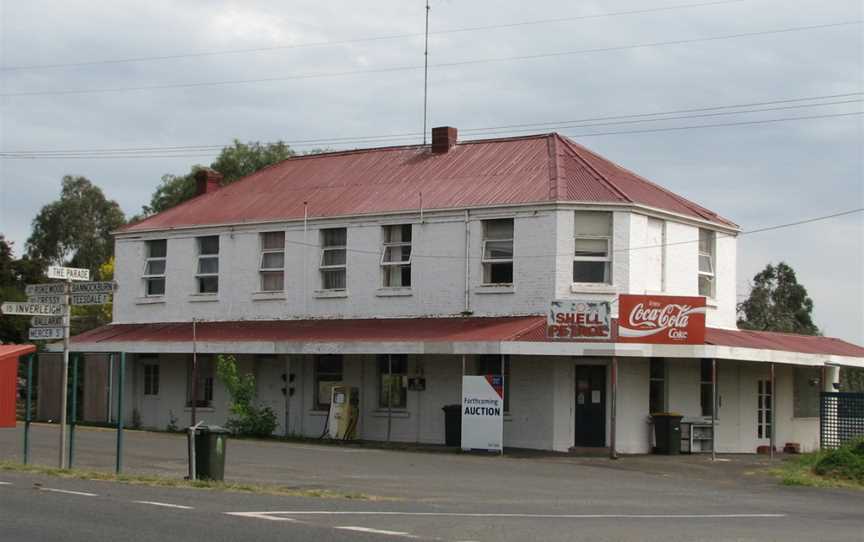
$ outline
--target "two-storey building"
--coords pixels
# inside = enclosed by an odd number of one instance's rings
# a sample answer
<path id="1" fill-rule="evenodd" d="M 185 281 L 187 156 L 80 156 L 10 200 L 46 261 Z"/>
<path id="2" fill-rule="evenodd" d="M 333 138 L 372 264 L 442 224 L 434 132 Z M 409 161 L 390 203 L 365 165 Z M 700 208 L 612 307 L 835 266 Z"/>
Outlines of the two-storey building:
<path id="1" fill-rule="evenodd" d="M 331 387 L 338 382 L 360 388 L 359 438 L 430 443 L 444 442 L 444 405 L 461 402 L 461 375 L 505 373 L 504 446 L 553 450 L 613 446 L 622 453 L 650 451 L 649 413 L 675 411 L 698 423 L 716 415 L 718 451 L 753 452 L 773 435 L 778 443 L 799 442 L 807 449 L 818 445 L 818 392 L 836 382 L 838 365 L 864 366 L 864 349 L 835 339 L 736 330 L 736 239 L 739 229 L 734 223 L 623 168 L 558 134 L 457 142 L 454 128 L 435 128 L 431 145 L 378 148 L 294 157 L 220 188 L 218 173 L 207 170 L 198 175 L 198 197 L 116 232 L 114 323 L 74 338 L 73 349 L 84 352 L 125 352 L 132 369 L 126 393 L 142 426 L 164 428 L 174 420 L 186 423 L 194 392 L 202 419 L 223 423 L 228 399 L 215 374 L 215 354 L 237 354 L 242 370 L 255 373 L 259 400 L 280 413 L 279 434 L 320 436 L 325 426 Z M 707 297 L 706 343 L 695 345 L 624 344 L 614 340 L 557 341 L 546 338 L 546 315 L 553 300 L 608 300 L 615 318 L 620 293 Z M 717 398 L 713 395 L 712 360 L 717 360 Z M 193 350 L 198 361 L 197 381 L 191 379 Z"/>

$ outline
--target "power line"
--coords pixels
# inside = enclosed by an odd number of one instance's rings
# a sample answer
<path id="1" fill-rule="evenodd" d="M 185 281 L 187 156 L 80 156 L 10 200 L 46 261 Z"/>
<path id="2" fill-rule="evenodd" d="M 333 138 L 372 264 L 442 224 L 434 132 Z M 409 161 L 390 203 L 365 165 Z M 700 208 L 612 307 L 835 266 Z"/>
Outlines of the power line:
<path id="1" fill-rule="evenodd" d="M 747 114 L 786 109 L 835 105 L 860 102 L 861 99 L 828 102 L 824 101 L 810 104 L 800 104 L 801 101 L 861 96 L 862 92 L 785 99 L 685 109 L 662 112 L 616 115 L 563 121 L 525 124 L 518 124 L 468 129 L 459 131 L 483 132 L 500 131 L 513 127 L 532 126 L 543 127 L 547 129 L 599 126 L 619 124 L 618 122 L 587 124 L 580 126 L 571 125 L 582 122 L 593 122 L 606 119 L 641 119 L 626 122 L 653 122 L 703 117 L 705 114 L 671 117 L 667 116 L 681 112 L 694 112 L 721 111 L 707 115 L 724 114 L 728 115 Z M 103 148 L 59 150 L 34 150 L 0 151 L 0 157 L 34 158 L 39 157 L 65 157 L 73 155 L 84 155 L 96 157 L 119 154 L 125 157 L 140 154 L 156 154 L 160 156 L 197 156 L 206 151 L 219 151 L 227 144 L 215 145 L 189 145 Z M 294 146 L 365 142 L 376 142 L 411 138 L 420 134 L 416 133 L 409 133 L 369 136 L 342 137 L 295 140 L 288 143 Z M 769 108 L 752 109 L 755 106 L 796 103 L 797 105 Z M 752 108 L 740 111 L 723 111 L 728 109 L 745 107 Z M 647 118 L 665 115 L 665 118 Z"/>
<path id="2" fill-rule="evenodd" d="M 864 111 L 848 113 L 829 114 L 791 117 L 722 123 L 694 125 L 636 130 L 569 134 L 573 137 L 589 137 L 619 135 L 628 135 L 697 129 L 767 124 L 793 121 L 848 117 L 864 115 Z M 84 156 L 66 155 L 24 155 L 0 154 L 0 159 L 98 159 L 113 158 L 117 159 L 146 158 L 160 158 L 213 156 L 213 151 L 207 154 L 178 154 L 158 155 L 154 154 L 110 155 L 88 155 Z M 293 147 L 311 146 L 316 147 L 321 144 L 292 144 Z"/>
<path id="3" fill-rule="evenodd" d="M 862 24 L 862 20 L 855 20 L 788 28 L 687 39 L 641 43 L 628 45 L 555 52 L 505 57 L 497 57 L 430 64 L 429 68 L 446 68 L 490 63 L 531 60 L 645 48 L 735 39 L 839 27 Z M 181 83 L 127 87 L 14 92 L 1 94 L 0 97 L 20 97 L 54 95 L 72 95 L 121 92 L 226 86 L 323 78 L 424 70 L 423 66 L 412 65 L 336 72 L 299 74 L 289 76 L 253 79 Z"/>
<path id="4" fill-rule="evenodd" d="M 424 36 L 424 33 L 405 33 L 330 41 L 312 42 L 277 46 L 182 53 L 165 55 L 135 57 L 49 64 L 39 64 L 15 66 L 0 66 L 0 71 L 15 71 L 36 70 L 143 62 L 205 57 L 222 55 L 243 54 L 340 45 L 418 37 Z M 479 31 L 582 20 L 651 13 L 739 3 L 749 0 L 720 0 L 707 2 L 683 4 L 587 15 L 545 19 L 479 26 L 455 28 L 428 32 L 433 35 L 439 35 Z"/>

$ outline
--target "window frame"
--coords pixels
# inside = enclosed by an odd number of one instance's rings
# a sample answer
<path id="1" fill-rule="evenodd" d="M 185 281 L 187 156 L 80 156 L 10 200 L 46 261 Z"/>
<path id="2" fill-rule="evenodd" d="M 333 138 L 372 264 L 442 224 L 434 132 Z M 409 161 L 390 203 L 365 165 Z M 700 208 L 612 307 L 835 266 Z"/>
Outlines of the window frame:
<path id="1" fill-rule="evenodd" d="M 343 291 L 347 290 L 347 255 L 348 231 L 346 227 L 338 227 L 336 228 L 324 228 L 320 230 L 320 250 L 319 271 L 321 280 L 320 287 L 320 291 Z M 345 240 L 343 245 L 329 245 L 325 244 L 326 232 L 338 231 L 342 229 L 345 233 Z M 341 288 L 328 288 L 326 275 L 335 271 L 342 271 L 344 286 Z M 344 263 L 340 264 L 325 264 L 326 254 L 329 252 L 337 252 L 338 250 L 344 253 Z"/>
<path id="2" fill-rule="evenodd" d="M 382 231 L 383 237 L 380 263 L 382 274 L 381 283 L 381 287 L 386 289 L 401 288 L 411 288 L 412 282 L 413 236 L 413 224 L 382 225 Z M 387 261 L 388 249 L 408 247 L 408 259 L 397 261 Z M 403 272 L 407 267 L 408 275 L 408 285 L 402 284 L 395 286 L 388 284 L 394 269 L 399 269 L 400 284 L 403 281 Z M 400 236 L 401 241 L 392 241 L 392 236 L 388 234 L 398 228 L 401 229 Z M 407 230 L 409 233 L 409 239 L 405 242 L 403 233 Z"/>
<path id="3" fill-rule="evenodd" d="M 666 358 L 657 358 L 653 357 L 649 359 L 649 414 L 668 412 L 668 364 Z M 660 384 L 662 389 L 660 394 L 661 408 L 657 409 L 652 407 L 651 403 L 652 397 L 652 387 L 658 383 Z M 653 366 L 655 363 L 660 364 L 662 375 L 658 377 L 654 375 Z"/>
<path id="4" fill-rule="evenodd" d="M 501 376 L 501 355 L 497 354 L 481 354 L 474 357 L 474 374 L 477 376 L 484 376 L 488 375 L 495 376 Z M 511 402 L 510 400 L 511 360 L 511 355 L 504 355 L 504 373 L 503 378 L 504 410 L 505 415 L 511 414 L 510 407 Z M 494 368 L 495 372 L 488 372 L 489 368 Z"/>
<path id="5" fill-rule="evenodd" d="M 189 355 L 187 366 L 187 380 L 186 385 L 187 393 L 185 406 L 190 409 L 192 405 L 192 386 L 195 385 L 198 391 L 196 408 L 213 408 L 215 370 L 216 360 L 214 355 L 204 354 L 197 354 L 197 381 L 192 383 L 193 363 L 193 358 Z"/>
<path id="6" fill-rule="evenodd" d="M 159 363 L 145 363 L 143 366 L 144 374 L 143 383 L 144 385 L 143 396 L 159 396 L 160 381 L 159 368 Z"/>
<path id="7" fill-rule="evenodd" d="M 512 286 L 515 281 L 515 220 L 512 216 L 508 218 L 503 218 L 485 219 L 481 221 L 482 229 L 481 259 L 482 273 L 482 286 Z M 487 258 L 487 247 L 490 242 L 493 243 L 510 243 L 510 258 Z M 509 238 L 490 238 L 488 229 L 491 223 L 496 222 L 505 222 L 509 222 L 511 226 L 511 233 Z M 510 264 L 510 282 L 492 282 L 493 266 Z"/>
<path id="8" fill-rule="evenodd" d="M 285 272 L 286 263 L 285 260 L 286 255 L 285 244 L 285 230 L 261 232 L 259 236 L 259 292 L 284 292 Z M 264 267 L 264 261 L 268 254 L 282 254 L 282 267 Z M 272 234 L 280 234 L 282 242 L 280 248 L 266 248 L 265 237 Z M 267 276 L 275 276 L 281 274 L 281 287 L 273 289 L 265 287 L 265 280 Z"/>
<path id="9" fill-rule="evenodd" d="M 385 409 L 407 410 L 407 377 L 409 373 L 409 362 L 407 354 L 384 354 L 377 356 L 378 370 L 378 409 Z M 385 379 L 389 374 L 398 379 L 398 384 L 394 386 L 391 382 L 391 394 L 385 394 Z M 399 398 L 398 402 L 388 405 L 385 400 L 385 396 L 393 398 L 392 391 L 395 387 L 399 392 Z M 395 370 L 391 374 L 388 370 L 389 361 L 388 357 L 392 359 L 392 365 Z M 398 363 L 402 367 L 397 367 Z"/>
<path id="10" fill-rule="evenodd" d="M 716 231 L 699 227 L 699 239 L 697 245 L 697 249 L 698 259 L 697 263 L 698 279 L 698 294 L 710 299 L 716 298 L 716 276 L 717 272 L 716 263 Z M 703 252 L 703 234 L 710 234 L 710 239 L 706 240 L 710 243 L 710 252 Z M 703 271 L 702 266 L 702 258 L 707 256 L 710 268 L 710 271 Z M 710 289 L 708 294 L 703 293 L 702 284 L 703 277 L 708 282 Z"/>
<path id="11" fill-rule="evenodd" d="M 332 394 L 332 387 L 344 384 L 344 356 L 340 354 L 323 354 L 314 356 L 313 367 L 313 406 L 316 411 L 329 411 L 331 398 L 329 394 L 326 398 L 326 402 L 322 402 L 322 398 L 320 395 L 320 382 L 332 382 L 329 386 Z M 339 371 L 322 371 L 320 363 L 324 360 L 336 360 L 337 358 L 339 362 Z"/>
<path id="12" fill-rule="evenodd" d="M 202 236 L 196 237 L 197 248 L 196 267 L 196 271 L 195 275 L 197 286 L 197 294 L 202 295 L 215 295 L 219 293 L 219 276 L 221 248 L 221 239 L 219 235 L 212 235 L 208 236 Z M 216 260 L 216 272 L 206 273 L 201 272 L 201 263 L 205 260 Z M 206 239 L 216 238 L 216 253 L 203 253 L 203 244 Z M 204 280 L 216 278 L 216 286 L 214 291 L 204 291 Z"/>
<path id="13" fill-rule="evenodd" d="M 710 359 L 700 359 L 700 405 L 702 417 L 711 417 L 714 410 L 718 405 L 714 405 L 713 394 L 713 372 L 714 362 Z M 719 408 L 717 408 L 718 412 L 714 414 L 715 418 L 719 419 Z M 717 388 L 717 393 L 719 398 L 719 382 Z M 705 374 L 708 370 L 708 377 L 706 381 Z M 710 408 L 705 407 L 710 404 Z"/>
<path id="14" fill-rule="evenodd" d="M 614 214 L 610 211 L 575 211 L 574 218 L 573 252 L 572 279 L 573 284 L 602 285 L 611 285 L 613 280 L 612 273 L 613 251 L 614 225 Z M 590 213 L 595 214 L 602 214 L 608 217 L 608 233 L 605 235 L 591 234 L 580 234 L 578 231 L 579 215 L 586 215 Z M 597 281 L 576 281 L 576 266 L 578 262 L 604 262 L 604 280 L 599 282 Z M 580 240 L 606 240 L 606 256 L 581 256 L 577 255 L 577 245 Z"/>
<path id="15" fill-rule="evenodd" d="M 146 253 L 142 278 L 144 282 L 144 297 L 164 297 L 167 285 L 166 275 L 167 267 L 167 239 L 154 239 L 145 241 L 145 249 Z M 151 247 L 157 242 L 161 242 L 165 244 L 165 255 L 161 257 L 155 257 L 151 256 L 152 252 Z M 162 294 L 157 294 L 150 293 L 150 286 L 151 282 L 162 280 Z M 150 264 L 156 262 L 163 262 L 163 269 L 161 274 L 149 273 Z"/>

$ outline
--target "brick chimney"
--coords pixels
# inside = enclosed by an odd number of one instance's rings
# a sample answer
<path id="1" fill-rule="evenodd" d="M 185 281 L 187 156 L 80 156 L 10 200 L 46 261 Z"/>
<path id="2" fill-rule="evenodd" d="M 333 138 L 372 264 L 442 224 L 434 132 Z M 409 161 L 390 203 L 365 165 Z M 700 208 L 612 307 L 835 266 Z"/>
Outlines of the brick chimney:
<path id="1" fill-rule="evenodd" d="M 196 191 L 196 196 L 214 192 L 220 188 L 223 177 L 221 173 L 209 168 L 204 168 L 199 170 L 195 173 Z"/>
<path id="2" fill-rule="evenodd" d="M 433 153 L 447 153 L 451 148 L 457 144 L 457 128 L 445 126 L 443 127 L 434 127 L 432 130 L 432 142 L 431 149 Z"/>

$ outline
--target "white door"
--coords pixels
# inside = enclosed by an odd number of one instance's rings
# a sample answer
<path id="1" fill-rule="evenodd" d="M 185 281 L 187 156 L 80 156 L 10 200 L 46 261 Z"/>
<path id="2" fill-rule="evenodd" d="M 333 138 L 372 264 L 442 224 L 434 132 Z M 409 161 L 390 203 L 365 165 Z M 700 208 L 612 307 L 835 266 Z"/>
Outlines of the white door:
<path id="1" fill-rule="evenodd" d="M 772 433 L 774 429 L 772 424 L 773 402 L 773 393 L 771 381 L 766 379 L 759 379 L 757 383 L 757 441 L 759 445 L 769 445 Z"/>
<path id="2" fill-rule="evenodd" d="M 160 373 L 160 366 L 157 360 L 148 360 L 143 363 L 142 394 L 142 402 L 141 425 L 145 427 L 158 428 L 159 424 Z"/>

